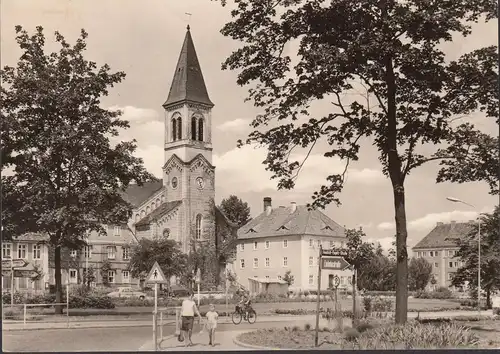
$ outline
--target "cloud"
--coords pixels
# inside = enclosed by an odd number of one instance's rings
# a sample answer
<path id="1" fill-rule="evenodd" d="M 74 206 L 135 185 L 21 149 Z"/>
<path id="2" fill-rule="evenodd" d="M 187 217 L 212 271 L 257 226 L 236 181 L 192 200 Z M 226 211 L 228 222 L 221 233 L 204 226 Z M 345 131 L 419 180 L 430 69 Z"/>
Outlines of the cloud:
<path id="1" fill-rule="evenodd" d="M 247 130 L 249 127 L 250 121 L 245 119 L 239 118 L 233 120 L 225 122 L 216 127 L 218 128 L 217 129 L 224 131 L 242 132 Z"/>
<path id="2" fill-rule="evenodd" d="M 233 149 L 219 155 L 214 155 L 214 164 L 217 169 L 217 178 L 222 188 L 244 192 L 260 192 L 271 189 L 276 189 L 278 180 L 271 180 L 272 173 L 265 170 L 265 165 L 261 164 L 266 158 L 268 149 L 245 144 L 243 147 Z M 344 172 L 344 163 L 338 159 L 334 158 L 326 158 L 319 154 L 310 154 L 296 181 L 295 191 L 311 191 L 317 189 L 322 185 L 326 183 L 326 177 L 331 174 Z M 347 183 L 366 184 L 372 184 L 377 183 L 385 178 L 381 172 L 371 169 L 356 169 L 352 167 L 348 169 Z M 301 162 L 305 159 L 305 154 L 295 154 L 290 157 L 291 161 L 297 161 Z"/>
<path id="3" fill-rule="evenodd" d="M 118 106 L 112 106 L 107 109 L 114 110 L 119 110 L 123 112 L 121 118 L 128 121 L 132 124 L 137 125 L 146 124 L 150 122 L 162 122 L 162 119 L 157 111 L 153 109 L 141 108 L 136 107 L 132 106 L 126 106 L 122 107 Z"/>
<path id="4" fill-rule="evenodd" d="M 463 222 L 475 219 L 478 217 L 479 213 L 487 213 L 492 211 L 487 207 L 478 212 L 474 211 L 470 211 L 454 210 L 449 212 L 435 213 L 431 213 L 424 216 L 420 218 L 408 222 L 408 229 L 418 231 L 427 231 L 431 229 L 439 222 L 450 223 L 448 222 L 454 221 Z M 395 230 L 395 224 L 391 222 L 384 222 L 377 225 L 378 230 Z"/>

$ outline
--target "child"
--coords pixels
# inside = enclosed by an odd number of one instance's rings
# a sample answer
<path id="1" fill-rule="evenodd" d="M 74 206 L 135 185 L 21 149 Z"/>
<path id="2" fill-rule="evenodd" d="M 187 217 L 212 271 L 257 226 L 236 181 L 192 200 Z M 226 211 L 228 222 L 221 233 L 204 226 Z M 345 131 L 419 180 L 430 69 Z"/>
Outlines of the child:
<path id="1" fill-rule="evenodd" d="M 218 314 L 215 310 L 214 304 L 210 304 L 209 306 L 209 310 L 206 314 L 207 321 L 206 322 L 206 326 L 209 336 L 209 345 L 214 346 L 215 344 L 215 332 L 217 325 Z"/>

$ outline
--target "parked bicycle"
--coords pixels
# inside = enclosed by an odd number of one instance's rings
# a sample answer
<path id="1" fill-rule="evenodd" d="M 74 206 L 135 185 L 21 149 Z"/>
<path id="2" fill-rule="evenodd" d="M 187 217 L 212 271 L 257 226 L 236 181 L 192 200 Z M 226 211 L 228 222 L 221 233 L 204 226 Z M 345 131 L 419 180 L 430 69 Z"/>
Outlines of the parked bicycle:
<path id="1" fill-rule="evenodd" d="M 234 312 L 232 314 L 232 322 L 236 325 L 240 324 L 242 320 L 244 320 L 248 321 L 248 323 L 252 324 L 256 322 L 256 319 L 257 315 L 255 311 L 251 306 L 246 306 L 248 307 L 244 308 L 241 306 L 237 305 Z"/>

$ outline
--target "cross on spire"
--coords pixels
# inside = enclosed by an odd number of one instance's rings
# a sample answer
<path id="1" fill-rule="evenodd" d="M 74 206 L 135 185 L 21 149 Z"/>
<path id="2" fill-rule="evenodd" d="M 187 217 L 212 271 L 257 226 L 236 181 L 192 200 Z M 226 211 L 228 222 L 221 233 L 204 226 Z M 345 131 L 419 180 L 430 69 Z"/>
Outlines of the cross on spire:
<path id="1" fill-rule="evenodd" d="M 187 17 L 187 28 L 188 32 L 190 30 L 190 26 L 189 24 L 192 14 L 188 12 L 185 12 L 185 14 Z"/>

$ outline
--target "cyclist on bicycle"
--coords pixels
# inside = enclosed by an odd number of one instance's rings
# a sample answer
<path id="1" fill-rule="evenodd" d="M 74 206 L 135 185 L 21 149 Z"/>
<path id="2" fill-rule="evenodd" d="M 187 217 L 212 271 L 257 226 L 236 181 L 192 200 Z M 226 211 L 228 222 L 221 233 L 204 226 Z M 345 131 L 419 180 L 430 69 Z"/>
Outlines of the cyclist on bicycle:
<path id="1" fill-rule="evenodd" d="M 241 297 L 239 304 L 238 304 L 241 310 L 242 309 L 244 311 L 245 317 L 245 319 L 248 315 L 249 310 L 250 306 L 250 299 L 248 295 L 244 292 Z"/>

